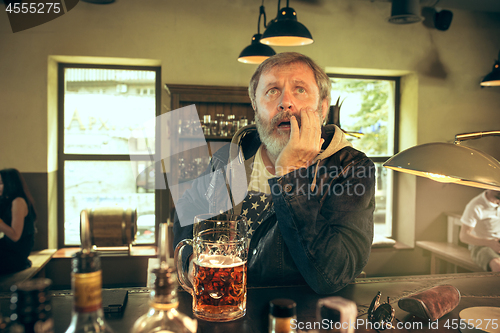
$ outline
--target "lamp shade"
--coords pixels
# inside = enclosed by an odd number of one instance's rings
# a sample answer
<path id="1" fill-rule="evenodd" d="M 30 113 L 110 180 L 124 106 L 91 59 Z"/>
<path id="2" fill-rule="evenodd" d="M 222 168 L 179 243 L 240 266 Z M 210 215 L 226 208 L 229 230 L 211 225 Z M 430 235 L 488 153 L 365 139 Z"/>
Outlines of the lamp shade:
<path id="1" fill-rule="evenodd" d="M 116 0 L 82 0 L 85 2 L 96 4 L 109 4 L 114 2 Z"/>
<path id="2" fill-rule="evenodd" d="M 261 38 L 262 34 L 256 34 L 252 37 L 252 41 L 250 45 L 243 49 L 238 58 L 239 62 L 251 64 L 259 64 L 271 56 L 275 55 L 276 53 L 270 46 L 260 43 Z"/>
<path id="3" fill-rule="evenodd" d="M 392 0 L 391 15 L 388 19 L 389 22 L 395 24 L 408 24 L 421 22 L 423 18 L 419 15 L 420 11 L 420 7 L 419 0 Z"/>
<path id="4" fill-rule="evenodd" d="M 382 166 L 398 171 L 428 178 L 441 182 L 448 183 L 453 183 L 487 189 L 500 190 L 500 163 L 494 158 L 487 154 L 476 149 L 455 144 L 445 143 L 430 143 L 413 147 L 405 150 L 397 154 L 387 161 Z"/>
<path id="5" fill-rule="evenodd" d="M 493 67 L 493 70 L 489 74 L 485 76 L 481 83 L 481 86 L 500 86 L 500 57 L 499 55 L 499 60 L 496 61 Z"/>
<path id="6" fill-rule="evenodd" d="M 280 9 L 277 18 L 273 21 L 272 21 L 262 36 L 261 43 L 268 45 L 285 46 L 294 46 L 307 45 L 313 43 L 313 39 L 310 32 L 304 25 L 297 21 L 297 15 L 294 9 L 289 7 Z"/>

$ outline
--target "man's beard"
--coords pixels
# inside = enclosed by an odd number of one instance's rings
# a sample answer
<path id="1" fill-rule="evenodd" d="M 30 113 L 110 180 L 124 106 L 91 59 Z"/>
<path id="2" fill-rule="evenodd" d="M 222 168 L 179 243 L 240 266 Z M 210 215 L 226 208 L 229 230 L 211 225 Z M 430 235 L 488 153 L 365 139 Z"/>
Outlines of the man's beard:
<path id="1" fill-rule="evenodd" d="M 300 112 L 298 115 L 288 111 L 279 112 L 268 122 L 261 117 L 257 109 L 256 108 L 255 119 L 256 126 L 260 137 L 261 142 L 263 143 L 267 151 L 268 156 L 271 160 L 274 163 L 279 155 L 287 144 L 290 138 L 291 128 L 291 122 L 289 131 L 278 131 L 278 124 L 284 120 L 290 121 L 291 117 L 295 115 L 300 130 L 301 127 L 301 121 Z M 316 111 L 317 111 L 321 118 L 321 104 L 320 102 Z"/>

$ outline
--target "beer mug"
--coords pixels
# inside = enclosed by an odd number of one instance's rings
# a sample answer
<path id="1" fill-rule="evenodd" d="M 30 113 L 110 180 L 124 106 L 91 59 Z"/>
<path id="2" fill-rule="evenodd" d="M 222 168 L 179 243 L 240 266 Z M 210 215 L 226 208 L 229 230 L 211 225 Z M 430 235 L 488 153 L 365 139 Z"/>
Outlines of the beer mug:
<path id="1" fill-rule="evenodd" d="M 193 296 L 193 314 L 200 319 L 219 322 L 235 320 L 244 316 L 246 312 L 247 280 L 247 255 L 248 251 L 247 232 L 247 221 L 245 217 L 240 215 L 222 214 L 215 216 L 211 214 L 203 214 L 195 217 L 193 228 L 193 239 L 186 239 L 180 242 L 175 249 L 174 260 L 177 266 L 178 280 L 181 286 Z M 193 285 L 187 277 L 187 273 L 183 271 L 182 252 L 187 244 L 193 247 Z"/>

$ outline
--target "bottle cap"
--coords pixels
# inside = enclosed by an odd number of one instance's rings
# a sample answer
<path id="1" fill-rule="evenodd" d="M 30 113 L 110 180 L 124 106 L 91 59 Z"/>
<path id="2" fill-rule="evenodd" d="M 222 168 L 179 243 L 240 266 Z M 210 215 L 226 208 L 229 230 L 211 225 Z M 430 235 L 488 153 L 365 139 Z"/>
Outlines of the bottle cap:
<path id="1" fill-rule="evenodd" d="M 285 318 L 292 317 L 296 315 L 296 304 L 293 300 L 289 299 L 273 299 L 275 300 L 270 301 L 270 314 L 274 316 L 274 317 Z"/>

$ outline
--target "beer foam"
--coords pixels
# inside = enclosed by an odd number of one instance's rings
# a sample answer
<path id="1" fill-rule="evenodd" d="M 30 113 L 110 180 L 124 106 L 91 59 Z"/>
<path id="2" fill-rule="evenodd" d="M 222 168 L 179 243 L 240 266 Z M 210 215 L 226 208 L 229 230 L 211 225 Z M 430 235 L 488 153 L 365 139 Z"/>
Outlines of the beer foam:
<path id="1" fill-rule="evenodd" d="M 199 266 L 208 267 L 234 267 L 242 265 L 244 263 L 240 258 L 236 257 L 225 256 L 219 255 L 205 255 L 201 254 L 196 262 Z"/>

